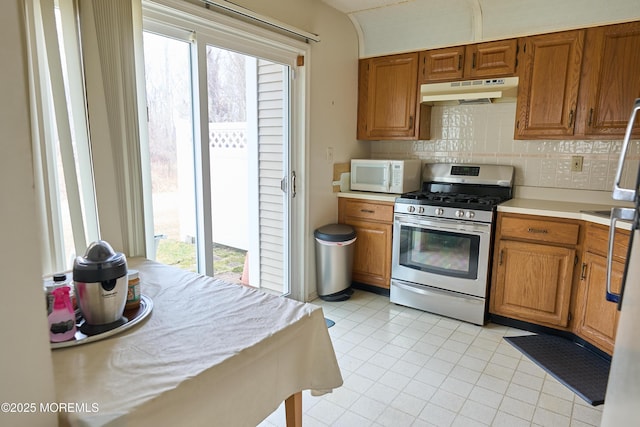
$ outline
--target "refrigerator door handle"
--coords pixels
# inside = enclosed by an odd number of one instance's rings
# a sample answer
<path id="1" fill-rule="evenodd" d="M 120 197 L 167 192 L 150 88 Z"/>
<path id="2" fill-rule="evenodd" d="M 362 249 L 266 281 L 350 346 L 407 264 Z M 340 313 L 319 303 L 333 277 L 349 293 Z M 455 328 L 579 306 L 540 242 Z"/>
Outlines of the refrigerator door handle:
<path id="1" fill-rule="evenodd" d="M 611 288 L 612 280 L 612 271 L 616 224 L 618 220 L 627 220 L 634 221 L 636 210 L 633 208 L 625 208 L 615 207 L 611 209 L 611 220 L 609 232 L 607 261 L 606 278 L 606 300 L 612 302 L 619 303 L 621 299 L 622 290 L 620 294 L 613 293 Z M 625 278 L 624 276 L 622 281 L 624 284 Z"/>
<path id="2" fill-rule="evenodd" d="M 628 189 L 620 187 L 620 185 L 622 178 L 623 168 L 624 162 L 630 141 L 636 114 L 640 108 L 640 98 L 635 100 L 635 101 L 631 116 L 627 125 L 617 169 L 617 170 L 614 182 L 613 195 L 613 199 L 617 200 L 621 200 L 635 202 L 636 189 Z"/>

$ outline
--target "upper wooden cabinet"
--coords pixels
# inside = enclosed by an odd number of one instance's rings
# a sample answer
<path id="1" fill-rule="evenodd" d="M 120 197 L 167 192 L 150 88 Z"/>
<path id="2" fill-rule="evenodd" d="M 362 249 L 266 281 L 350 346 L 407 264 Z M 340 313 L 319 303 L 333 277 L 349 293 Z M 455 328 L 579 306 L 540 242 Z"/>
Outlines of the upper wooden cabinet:
<path id="1" fill-rule="evenodd" d="M 357 138 L 366 140 L 395 139 L 417 139 L 420 126 L 416 113 L 418 109 L 417 96 L 417 85 L 418 53 L 412 53 L 364 59 L 359 62 L 359 92 Z"/>
<path id="2" fill-rule="evenodd" d="M 585 33 L 584 29 L 523 38 L 521 45 L 521 64 L 519 68 L 519 86 L 516 111 L 515 139 L 528 139 L 569 136 L 574 134 L 578 95 Z"/>
<path id="3" fill-rule="evenodd" d="M 464 71 L 464 63 L 465 53 L 464 46 L 458 46 L 456 47 L 430 50 L 421 52 L 419 57 L 420 67 L 419 82 L 424 83 L 457 80 L 462 79 Z"/>
<path id="4" fill-rule="evenodd" d="M 618 139 L 624 135 L 635 98 L 640 98 L 640 22 L 630 23 L 591 28 L 586 31 L 585 48 L 580 91 L 578 116 L 576 126 L 576 134 L 589 138 L 604 137 L 614 137 Z M 640 121 L 636 121 L 633 136 L 640 137 Z"/>
<path id="5" fill-rule="evenodd" d="M 440 49 L 429 50 L 421 52 L 419 60 L 420 64 L 419 83 L 427 83 L 489 77 L 498 77 L 514 75 L 516 70 L 517 46 L 517 39 L 506 40 Z"/>

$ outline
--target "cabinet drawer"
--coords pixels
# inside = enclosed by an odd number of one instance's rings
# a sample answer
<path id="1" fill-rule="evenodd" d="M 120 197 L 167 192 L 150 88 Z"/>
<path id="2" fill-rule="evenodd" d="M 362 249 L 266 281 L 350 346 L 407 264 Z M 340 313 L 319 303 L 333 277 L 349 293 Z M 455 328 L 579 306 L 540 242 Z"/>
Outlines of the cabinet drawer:
<path id="1" fill-rule="evenodd" d="M 507 237 L 552 243 L 574 245 L 578 243 L 579 235 L 579 224 L 541 220 L 507 217 L 503 217 L 501 224 L 501 238 Z"/>
<path id="2" fill-rule="evenodd" d="M 350 200 L 346 202 L 345 216 L 348 217 L 369 220 L 383 221 L 391 223 L 393 220 L 393 204 L 374 203 L 370 202 Z"/>
<path id="3" fill-rule="evenodd" d="M 609 238 L 609 227 L 592 224 L 587 225 L 585 244 L 587 251 L 600 255 L 607 256 L 608 252 Z M 615 235 L 614 246 L 613 252 L 615 257 L 622 261 L 626 260 L 629 238 L 629 232 L 617 228 Z"/>

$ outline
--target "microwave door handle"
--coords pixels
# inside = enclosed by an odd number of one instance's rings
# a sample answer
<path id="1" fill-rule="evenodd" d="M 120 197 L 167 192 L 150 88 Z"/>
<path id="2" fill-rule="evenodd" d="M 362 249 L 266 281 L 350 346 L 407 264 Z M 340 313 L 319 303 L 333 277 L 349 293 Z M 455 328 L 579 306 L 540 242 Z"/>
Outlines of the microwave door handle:
<path id="1" fill-rule="evenodd" d="M 635 201 L 636 189 L 628 189 L 620 187 L 625 159 L 628 149 L 637 111 L 640 110 L 640 98 L 635 100 L 634 105 L 626 130 L 621 151 L 614 183 L 613 194 L 613 199 L 618 200 L 631 201 Z"/>
<path id="2" fill-rule="evenodd" d="M 388 193 L 390 191 L 391 183 L 391 172 L 392 164 L 389 162 L 384 170 L 384 174 L 385 190 Z"/>
<path id="3" fill-rule="evenodd" d="M 613 293 L 611 288 L 612 282 L 613 248 L 614 250 L 616 224 L 618 220 L 635 220 L 635 214 L 636 210 L 632 208 L 620 208 L 616 207 L 611 209 L 611 220 L 609 232 L 607 261 L 606 276 L 606 300 L 611 302 L 620 303 L 622 298 L 623 291 L 621 290 L 619 294 Z M 623 277 L 622 283 L 622 287 L 624 287 L 625 277 Z M 625 269 L 625 276 L 626 276 L 626 267 Z"/>

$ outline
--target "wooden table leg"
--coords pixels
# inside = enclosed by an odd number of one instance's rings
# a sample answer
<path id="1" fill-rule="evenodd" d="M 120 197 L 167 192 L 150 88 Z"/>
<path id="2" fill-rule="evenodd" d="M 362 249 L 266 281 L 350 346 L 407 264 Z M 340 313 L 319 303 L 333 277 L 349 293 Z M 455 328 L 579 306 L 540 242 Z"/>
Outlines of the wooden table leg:
<path id="1" fill-rule="evenodd" d="M 287 427 L 302 427 L 302 392 L 295 393 L 285 400 L 286 424 Z"/>

